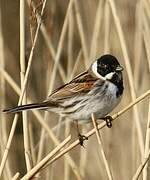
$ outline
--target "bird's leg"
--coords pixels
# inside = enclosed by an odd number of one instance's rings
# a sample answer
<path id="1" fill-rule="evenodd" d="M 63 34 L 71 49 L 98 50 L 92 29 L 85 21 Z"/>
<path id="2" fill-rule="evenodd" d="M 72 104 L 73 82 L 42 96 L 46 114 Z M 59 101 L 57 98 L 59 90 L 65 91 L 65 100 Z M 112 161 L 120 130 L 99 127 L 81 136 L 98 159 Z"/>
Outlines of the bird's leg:
<path id="1" fill-rule="evenodd" d="M 107 116 L 103 118 L 100 119 L 104 119 L 102 120 L 106 121 L 106 124 L 108 128 L 111 128 L 112 126 L 112 122 L 113 118 L 111 116 Z"/>
<path id="2" fill-rule="evenodd" d="M 74 120 L 75 125 L 76 123 L 77 134 L 78 132 L 78 137 L 80 144 L 80 145 L 84 147 L 84 143 L 83 145 L 84 140 L 88 140 L 88 137 L 84 136 L 86 135 L 81 135 L 79 130 L 78 121 L 76 120 Z"/>

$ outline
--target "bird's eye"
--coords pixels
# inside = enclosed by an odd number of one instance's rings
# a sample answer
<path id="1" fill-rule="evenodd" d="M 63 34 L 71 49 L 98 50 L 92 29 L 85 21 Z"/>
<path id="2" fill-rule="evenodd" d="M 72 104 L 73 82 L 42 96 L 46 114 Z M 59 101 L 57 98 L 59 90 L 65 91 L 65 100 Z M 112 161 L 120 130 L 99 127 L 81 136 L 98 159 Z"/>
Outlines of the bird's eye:
<path id="1" fill-rule="evenodd" d="M 102 69 L 103 68 L 107 68 L 107 65 L 105 64 L 101 64 Z"/>

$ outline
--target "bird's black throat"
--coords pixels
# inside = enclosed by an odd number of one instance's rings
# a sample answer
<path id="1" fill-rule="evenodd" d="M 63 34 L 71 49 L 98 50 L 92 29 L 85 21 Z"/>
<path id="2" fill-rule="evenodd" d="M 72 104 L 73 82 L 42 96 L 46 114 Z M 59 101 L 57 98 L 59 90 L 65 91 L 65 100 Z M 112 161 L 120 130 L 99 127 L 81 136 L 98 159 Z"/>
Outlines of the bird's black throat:
<path id="1" fill-rule="evenodd" d="M 115 73 L 111 79 L 109 81 L 116 85 L 118 89 L 116 93 L 117 98 L 118 97 L 122 95 L 123 93 L 124 88 L 123 83 L 123 79 L 121 71 L 120 73 Z"/>

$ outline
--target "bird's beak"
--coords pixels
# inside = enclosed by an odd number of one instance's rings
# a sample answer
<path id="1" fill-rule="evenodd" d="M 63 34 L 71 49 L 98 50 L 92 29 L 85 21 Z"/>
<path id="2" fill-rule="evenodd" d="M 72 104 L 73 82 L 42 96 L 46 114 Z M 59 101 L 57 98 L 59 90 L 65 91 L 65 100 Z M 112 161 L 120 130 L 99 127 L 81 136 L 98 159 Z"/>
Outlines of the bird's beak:
<path id="1" fill-rule="evenodd" d="M 123 67 L 119 65 L 118 67 L 117 65 L 116 71 L 120 71 L 119 72 L 124 70 L 124 68 Z"/>

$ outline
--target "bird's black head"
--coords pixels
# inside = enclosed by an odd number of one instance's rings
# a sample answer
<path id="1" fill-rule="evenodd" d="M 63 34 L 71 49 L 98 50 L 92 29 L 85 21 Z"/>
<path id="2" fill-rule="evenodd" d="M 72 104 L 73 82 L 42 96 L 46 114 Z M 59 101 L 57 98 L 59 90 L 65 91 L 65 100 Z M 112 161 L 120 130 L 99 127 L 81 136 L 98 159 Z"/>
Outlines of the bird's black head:
<path id="1" fill-rule="evenodd" d="M 109 54 L 105 54 L 107 55 L 104 55 L 99 58 L 92 64 L 90 70 L 91 68 L 92 73 L 98 78 L 105 80 L 107 80 L 111 82 L 117 86 L 120 90 L 121 94 L 123 90 L 123 74 L 122 76 L 123 67 L 121 66 L 116 58 L 116 57 L 113 56 Z"/>
<path id="2" fill-rule="evenodd" d="M 123 67 L 121 66 L 120 65 L 117 59 L 113 56 L 109 54 L 105 54 L 107 55 L 104 55 L 99 58 L 91 65 L 91 69 L 94 74 L 98 77 L 100 76 L 109 80 L 110 79 L 112 78 L 115 73 L 118 74 L 122 74 Z"/>
<path id="3" fill-rule="evenodd" d="M 120 70 L 120 73 L 123 69 L 120 65 L 118 61 L 114 56 L 108 54 L 106 55 L 101 56 L 98 60 L 97 58 L 97 71 L 100 75 L 104 77 L 110 73 L 113 72 L 119 72 Z"/>

